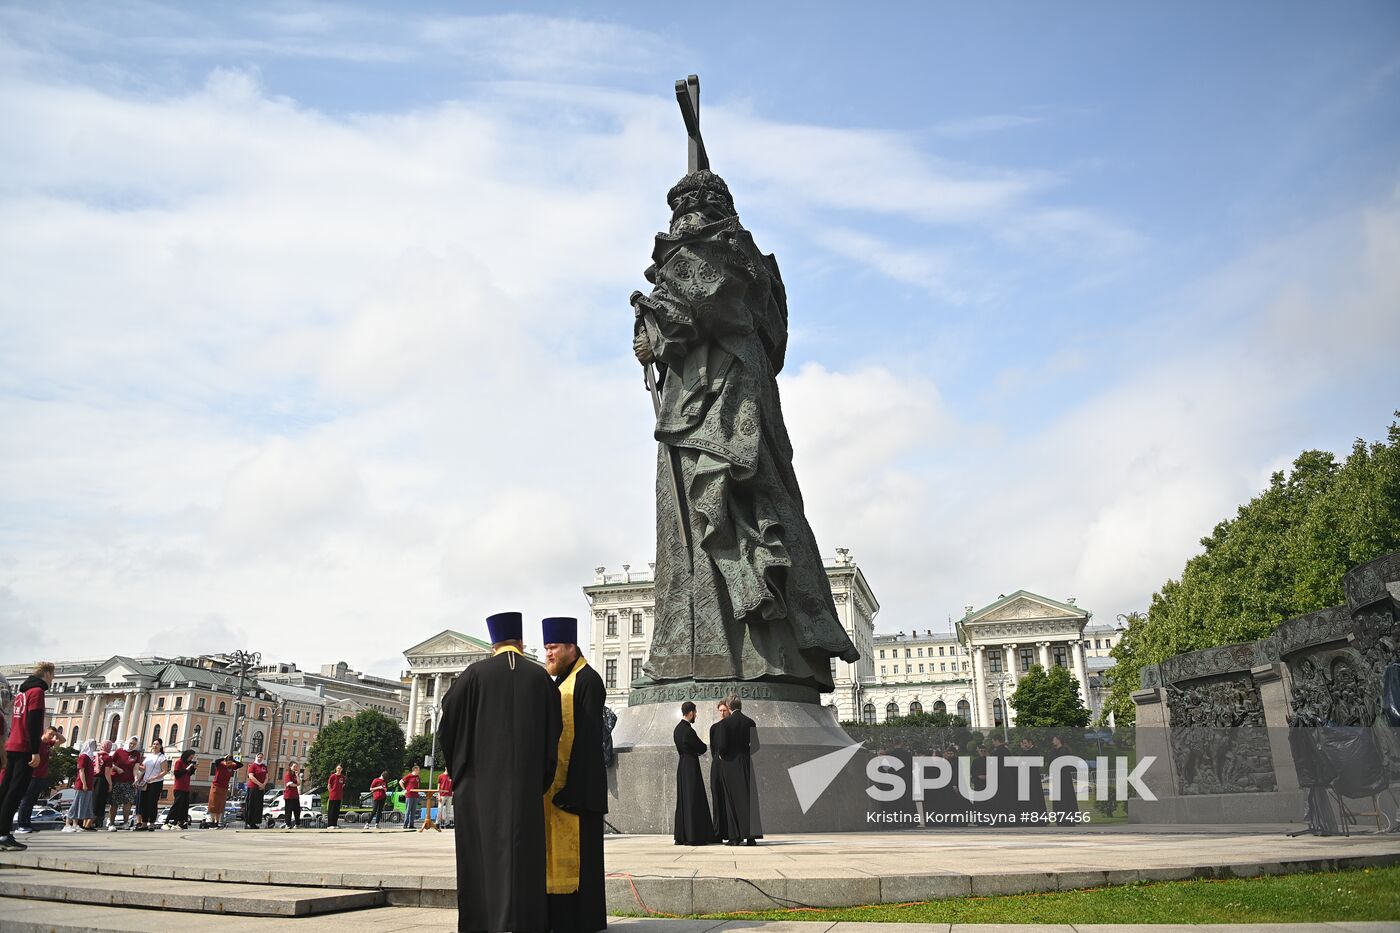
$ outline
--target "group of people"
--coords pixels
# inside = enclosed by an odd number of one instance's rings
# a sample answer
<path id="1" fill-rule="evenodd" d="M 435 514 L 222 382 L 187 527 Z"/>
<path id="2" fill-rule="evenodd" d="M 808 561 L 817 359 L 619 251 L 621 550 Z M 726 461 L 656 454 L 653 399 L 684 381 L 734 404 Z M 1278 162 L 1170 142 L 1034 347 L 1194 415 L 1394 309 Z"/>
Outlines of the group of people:
<path id="1" fill-rule="evenodd" d="M 493 656 L 469 666 L 444 696 L 438 738 L 451 779 L 460 792 L 455 825 L 459 930 L 509 930 L 518 933 L 592 933 L 607 927 L 604 885 L 603 832 L 607 803 L 604 739 L 604 682 L 578 649 L 576 618 L 555 617 L 542 620 L 545 668 L 525 657 L 522 614 L 510 611 L 487 618 Z"/>
<path id="2" fill-rule="evenodd" d="M 194 748 L 169 757 L 158 738 L 143 746 L 140 736 L 132 735 L 123 747 L 111 741 L 86 740 L 78 749 L 72 781 L 73 797 L 65 814 L 62 833 L 119 829 L 118 816 L 127 830 L 185 829 L 190 826 L 191 787 L 200 767 Z M 63 731 L 45 724 L 46 695 L 54 680 L 55 665 L 46 662 L 39 664 L 16 692 L 9 732 L 0 725 L 3 752 L 0 756 L 0 850 L 20 851 L 28 847 L 15 837 L 32 833 L 31 815 L 41 795 L 50 787 L 48 767 L 52 749 L 66 742 Z M 230 751 L 209 764 L 208 824 L 223 829 L 230 793 L 241 770 L 246 793 L 241 819 L 248 830 L 264 826 L 264 801 L 274 778 L 262 753 L 246 764 Z M 301 799 L 306 780 L 305 770 L 293 761 L 282 775 L 283 823 L 288 830 L 301 826 Z M 338 830 L 345 790 L 345 767 L 339 763 L 326 780 L 328 828 Z M 400 778 L 407 800 L 405 829 L 415 826 L 420 794 L 419 767 Z M 370 786 L 374 806 L 366 830 L 381 825 L 388 800 L 388 772 L 381 773 Z M 438 778 L 439 818 L 451 819 L 452 779 L 445 773 Z M 171 803 L 163 821 L 158 818 L 167 780 L 171 781 Z"/>
<path id="3" fill-rule="evenodd" d="M 718 719 L 710 728 L 708 747 L 693 730 L 698 708 L 693 701 L 685 701 L 681 707 L 681 718 L 672 735 L 678 754 L 676 805 L 674 819 L 674 840 L 677 845 L 697 846 L 720 842 L 730 845 L 755 845 L 762 836 L 758 789 L 751 756 L 759 747 L 756 725 L 742 710 L 742 700 L 733 693 L 717 705 Z M 713 811 L 707 798 L 699 758 L 708 751 L 711 755 L 711 786 L 713 797 Z"/>

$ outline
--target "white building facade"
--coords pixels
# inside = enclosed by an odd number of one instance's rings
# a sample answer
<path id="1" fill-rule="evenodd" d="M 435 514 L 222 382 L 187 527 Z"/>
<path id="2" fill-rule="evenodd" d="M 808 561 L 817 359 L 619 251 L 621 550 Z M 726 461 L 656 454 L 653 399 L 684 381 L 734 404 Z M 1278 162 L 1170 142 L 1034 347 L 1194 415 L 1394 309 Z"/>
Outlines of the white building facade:
<path id="1" fill-rule="evenodd" d="M 919 630 L 875 635 L 874 621 L 881 608 L 864 573 L 846 549 L 837 549 L 836 559 L 824 562 L 839 618 L 862 656 L 854 664 L 832 659 L 834 692 L 823 698 L 841 721 L 873 723 L 917 712 L 943 712 L 964 717 L 973 728 L 988 729 L 1005 722 L 1014 726 L 1015 716 L 1006 701 L 1031 665 L 1066 667 L 1074 677 L 1094 717 L 1098 716 L 1107 671 L 1112 665 L 1111 650 L 1121 636 L 1121 628 L 1089 625 L 1092 615 L 1070 599 L 1063 602 L 1020 589 L 976 611 L 970 607 L 952 631 Z M 654 584 L 651 565 L 643 572 L 624 564 L 619 574 L 598 566 L 593 583 L 582 588 L 593 620 L 589 659 L 604 679 L 609 707 L 626 707 L 631 683 L 641 678 L 654 626 Z"/>
<path id="2" fill-rule="evenodd" d="M 408 697 L 407 719 L 404 725 L 407 739 L 429 732 L 434 728 L 442 699 L 458 677 L 472 664 L 492 656 L 491 645 L 482 639 L 451 630 L 445 630 L 403 652 L 409 666 L 404 678 Z M 527 651 L 524 656 L 537 663 L 541 663 L 533 652 Z"/>

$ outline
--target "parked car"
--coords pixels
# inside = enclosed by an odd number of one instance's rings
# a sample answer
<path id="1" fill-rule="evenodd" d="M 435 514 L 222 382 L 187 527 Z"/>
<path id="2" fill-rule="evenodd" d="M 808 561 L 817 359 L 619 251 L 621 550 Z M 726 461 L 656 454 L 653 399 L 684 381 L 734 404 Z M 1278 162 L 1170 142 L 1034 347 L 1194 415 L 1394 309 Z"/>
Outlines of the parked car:
<path id="1" fill-rule="evenodd" d="M 30 820 L 30 824 L 36 828 L 43 829 L 55 828 L 63 823 L 65 818 L 63 812 L 52 806 L 46 804 L 34 806 Z"/>
<path id="2" fill-rule="evenodd" d="M 60 811 L 65 811 L 69 808 L 76 797 L 77 791 L 72 788 L 65 788 L 48 797 L 45 803 L 49 806 Z"/>
<path id="3" fill-rule="evenodd" d="M 321 809 L 321 798 L 318 793 L 302 794 L 300 799 L 301 809 L 300 826 L 319 826 L 324 824 L 324 815 Z M 264 824 L 269 827 L 284 822 L 285 799 L 279 793 L 276 797 L 267 799 L 264 811 Z"/>

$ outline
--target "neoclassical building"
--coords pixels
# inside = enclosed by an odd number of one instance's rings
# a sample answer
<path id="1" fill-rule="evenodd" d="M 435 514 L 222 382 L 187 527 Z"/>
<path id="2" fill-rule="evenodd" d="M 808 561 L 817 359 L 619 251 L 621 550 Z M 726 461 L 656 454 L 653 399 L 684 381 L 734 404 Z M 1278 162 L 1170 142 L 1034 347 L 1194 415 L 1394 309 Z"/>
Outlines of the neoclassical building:
<path id="1" fill-rule="evenodd" d="M 203 762 L 226 753 L 264 754 L 275 771 L 291 759 L 302 760 L 323 724 L 325 700 L 317 691 L 261 682 L 255 670 L 241 677 L 230 669 L 227 657 L 174 658 L 113 656 L 104 660 L 56 662 L 55 684 L 46 699 L 46 720 L 63 731 L 68 744 L 75 746 L 90 738 L 122 744 L 134 734 L 145 744 L 159 738 L 170 754 L 194 748 Z M 209 786 L 209 770 L 201 766 L 192 784 L 193 801 L 206 800 Z M 32 665 L 11 665 L 3 669 L 12 682 Z M 167 781 L 163 799 L 172 799 L 174 787 Z"/>
<path id="2" fill-rule="evenodd" d="M 1105 671 L 1113 665 L 1108 653 L 1121 635 L 1121 629 L 1090 625 L 1091 613 L 1075 605 L 1075 599 L 1060 601 L 1023 590 L 1004 595 L 979 610 L 969 606 L 952 631 L 918 630 L 875 635 L 873 622 L 881 607 L 866 577 L 847 549 L 841 548 L 825 563 L 839 617 L 862 656 L 855 664 L 832 660 L 835 691 L 824 699 L 841 721 L 877 722 L 910 713 L 942 711 L 964 717 L 975 728 L 988 728 L 1016 718 L 1005 701 L 1032 664 L 1067 667 L 1080 685 L 1082 695 L 1096 717 L 1100 704 Z M 592 617 L 591 661 L 604 677 L 610 707 L 626 707 L 631 682 L 640 678 L 653 631 L 654 586 L 651 568 L 641 571 L 624 564 L 620 574 L 596 567 L 593 582 L 582 589 Z"/>
<path id="3" fill-rule="evenodd" d="M 408 670 L 404 677 L 408 696 L 408 711 L 405 725 L 406 735 L 409 740 L 432 729 L 441 699 L 457 678 L 470 664 L 491 657 L 491 645 L 482 639 L 452 630 L 445 630 L 403 652 L 408 663 Z M 540 663 L 532 651 L 526 651 L 525 657 Z"/>

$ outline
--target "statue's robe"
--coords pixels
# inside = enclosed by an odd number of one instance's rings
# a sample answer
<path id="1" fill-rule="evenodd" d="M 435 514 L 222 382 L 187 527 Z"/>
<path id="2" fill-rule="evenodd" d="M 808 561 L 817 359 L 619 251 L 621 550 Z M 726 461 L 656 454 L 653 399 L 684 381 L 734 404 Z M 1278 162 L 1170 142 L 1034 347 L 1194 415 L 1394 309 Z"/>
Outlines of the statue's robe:
<path id="1" fill-rule="evenodd" d="M 558 739 L 558 770 L 544 800 L 546 830 L 548 914 L 553 933 L 592 933 L 607 927 L 603 855 L 603 817 L 607 810 L 607 783 L 603 745 L 605 685 L 599 675 L 581 656 L 569 672 L 556 678 L 562 726 Z"/>
<path id="2" fill-rule="evenodd" d="M 697 735 L 691 722 L 683 719 L 675 727 L 673 737 L 678 756 L 676 779 L 676 804 L 674 818 L 674 839 L 677 844 L 690 845 L 707 845 L 716 840 L 698 756 L 706 754 L 707 746 Z"/>
<path id="3" fill-rule="evenodd" d="M 668 196 L 674 212 L 669 232 L 657 234 L 648 280 L 654 284 L 650 294 L 633 294 L 637 333 L 645 336 L 664 372 L 654 437 L 659 441 L 657 483 L 656 620 L 645 672 L 650 680 L 770 680 L 809 685 L 825 692 L 833 689 L 830 658 L 856 661 L 860 656 L 837 617 L 822 559 L 805 514 L 775 380 L 783 367 L 787 338 L 787 299 L 775 259 L 761 253 L 739 221 L 722 179 L 704 170 L 687 176 Z M 669 461 L 674 452 L 684 503 L 682 514 L 693 546 L 687 551 L 678 521 Z"/>
<path id="4" fill-rule="evenodd" d="M 474 933 L 544 933 L 551 929 L 546 902 L 545 824 L 541 798 L 554 780 L 560 725 L 559 691 L 545 669 L 513 648 L 502 648 L 491 658 L 470 665 L 444 696 L 438 741 L 455 788 L 455 840 L 459 930 Z"/>

